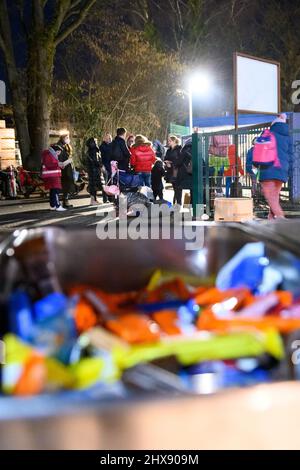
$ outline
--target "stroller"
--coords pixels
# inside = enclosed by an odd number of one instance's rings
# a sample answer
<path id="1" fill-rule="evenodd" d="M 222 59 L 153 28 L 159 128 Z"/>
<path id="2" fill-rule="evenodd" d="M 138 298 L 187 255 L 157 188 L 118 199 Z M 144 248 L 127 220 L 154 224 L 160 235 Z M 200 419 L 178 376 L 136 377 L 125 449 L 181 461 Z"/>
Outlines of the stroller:
<path id="1" fill-rule="evenodd" d="M 17 167 L 18 173 L 18 184 L 21 194 L 27 199 L 31 194 L 35 192 L 35 191 L 40 192 L 42 198 L 47 196 L 47 192 L 44 187 L 44 183 L 38 174 L 31 173 L 26 170 L 21 166 Z"/>
<path id="2" fill-rule="evenodd" d="M 153 200 L 153 193 L 150 187 L 147 195 L 143 194 L 143 185 L 140 176 L 135 174 L 129 173 L 118 169 L 117 161 L 111 161 L 111 177 L 106 186 L 103 187 L 106 194 L 113 198 L 112 202 L 114 203 L 118 217 L 120 209 L 120 197 L 123 201 L 126 197 L 127 214 L 131 216 L 134 211 L 134 206 L 138 204 L 149 208 L 151 203 L 151 195 L 148 194 L 151 190 Z"/>

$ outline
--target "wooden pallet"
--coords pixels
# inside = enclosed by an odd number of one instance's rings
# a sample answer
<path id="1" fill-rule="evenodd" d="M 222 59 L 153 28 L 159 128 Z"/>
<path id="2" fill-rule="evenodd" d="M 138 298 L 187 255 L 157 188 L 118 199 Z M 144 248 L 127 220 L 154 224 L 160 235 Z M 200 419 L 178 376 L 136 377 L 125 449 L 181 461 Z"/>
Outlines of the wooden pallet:
<path id="1" fill-rule="evenodd" d="M 253 198 L 215 198 L 215 207 L 214 220 L 220 222 L 242 222 L 254 219 L 253 218 Z"/>
<path id="2" fill-rule="evenodd" d="M 12 128 L 5 128 L 5 121 L 0 120 L 0 169 L 4 169 L 12 165 L 16 167 L 18 163 L 16 158 L 15 139 L 15 130 Z"/>

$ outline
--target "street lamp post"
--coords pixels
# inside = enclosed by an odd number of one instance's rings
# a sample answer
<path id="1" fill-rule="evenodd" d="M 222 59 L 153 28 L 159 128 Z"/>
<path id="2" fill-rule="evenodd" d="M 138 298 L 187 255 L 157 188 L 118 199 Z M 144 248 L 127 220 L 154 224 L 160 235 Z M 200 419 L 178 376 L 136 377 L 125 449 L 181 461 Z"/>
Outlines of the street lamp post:
<path id="1" fill-rule="evenodd" d="M 199 73 L 191 76 L 189 80 L 188 87 L 188 91 L 181 89 L 177 89 L 176 92 L 179 95 L 187 95 L 189 102 L 189 126 L 190 134 L 194 133 L 193 132 L 193 93 L 198 94 L 203 94 L 208 90 L 210 86 L 208 76 Z"/>
<path id="2" fill-rule="evenodd" d="M 192 89 L 190 86 L 188 95 L 189 101 L 189 120 L 190 134 L 194 133 L 193 132 L 193 100 Z"/>
<path id="3" fill-rule="evenodd" d="M 208 76 L 201 73 L 196 73 L 190 77 L 189 84 L 188 94 L 189 100 L 189 122 L 190 132 L 192 135 L 193 131 L 193 91 L 197 94 L 202 94 L 206 92 L 209 88 L 209 81 Z"/>

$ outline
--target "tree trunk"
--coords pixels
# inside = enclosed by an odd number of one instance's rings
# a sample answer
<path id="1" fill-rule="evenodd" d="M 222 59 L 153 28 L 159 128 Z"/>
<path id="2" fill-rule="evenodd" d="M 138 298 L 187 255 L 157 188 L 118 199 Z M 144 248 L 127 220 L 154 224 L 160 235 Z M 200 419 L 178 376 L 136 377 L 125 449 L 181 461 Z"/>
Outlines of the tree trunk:
<path id="1" fill-rule="evenodd" d="M 4 57 L 6 65 L 8 80 L 10 88 L 12 100 L 14 118 L 22 159 L 26 159 L 30 151 L 30 141 L 26 111 L 26 88 L 23 89 L 23 85 L 24 81 L 20 71 L 17 69 L 14 52 L 8 10 L 6 1 L 0 1 L 0 44 Z"/>
<path id="2" fill-rule="evenodd" d="M 31 145 L 31 152 L 29 166 L 33 169 L 39 169 L 41 165 L 41 152 L 49 146 L 50 119 L 51 109 L 51 91 L 53 75 L 54 48 L 54 42 L 41 31 L 41 25 L 36 25 L 36 34 L 33 34 L 29 43 L 29 56 L 27 72 L 28 78 L 28 93 L 27 116 Z"/>
<path id="3" fill-rule="evenodd" d="M 53 64 L 56 47 L 82 23 L 91 7 L 95 4 L 96 0 L 77 1 L 63 0 L 52 2 L 53 17 L 50 22 L 46 11 L 47 1 L 41 0 L 31 0 L 31 2 L 10 1 L 10 11 L 7 0 L 0 0 L 0 48 L 3 52 L 8 71 L 9 85 L 11 89 L 15 121 L 23 162 L 26 168 L 39 170 L 41 165 L 41 153 L 49 144 L 49 139 L 51 104 L 51 89 L 53 74 Z M 27 66 L 27 82 L 26 84 L 16 62 L 10 14 L 20 18 L 20 24 L 24 26 L 24 38 L 27 44 L 28 61 Z M 22 92 L 25 83 L 26 92 Z M 30 25 L 25 26 L 30 18 Z"/>
<path id="4" fill-rule="evenodd" d="M 50 97 L 51 92 L 52 68 L 47 66 L 46 61 L 42 61 L 36 65 L 35 71 L 29 74 L 31 77 L 36 74 L 36 80 L 39 84 L 32 95 L 27 107 L 28 113 L 28 122 L 31 144 L 30 167 L 36 169 L 40 168 L 41 162 L 41 152 L 49 146 L 50 121 L 51 103 Z"/>
<path id="5" fill-rule="evenodd" d="M 11 85 L 11 95 L 13 108 L 13 112 L 16 129 L 17 139 L 19 143 L 20 150 L 23 163 L 26 168 L 26 161 L 30 153 L 30 141 L 27 118 L 26 109 L 26 100 L 22 91 L 19 86 L 19 84 L 21 81 L 15 71 L 10 68 L 9 64 L 7 64 L 7 69 L 9 81 Z"/>

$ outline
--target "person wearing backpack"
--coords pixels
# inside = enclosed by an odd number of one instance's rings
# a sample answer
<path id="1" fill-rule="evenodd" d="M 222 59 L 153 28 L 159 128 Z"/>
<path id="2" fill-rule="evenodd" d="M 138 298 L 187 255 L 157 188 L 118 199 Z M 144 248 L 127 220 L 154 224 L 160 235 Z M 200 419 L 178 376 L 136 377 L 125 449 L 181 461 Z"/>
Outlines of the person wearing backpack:
<path id="1" fill-rule="evenodd" d="M 292 145 L 289 133 L 289 128 L 287 122 L 287 115 L 284 113 L 278 116 L 273 122 L 270 129 L 271 134 L 275 137 L 275 142 L 276 144 L 272 163 L 267 165 L 259 165 L 260 171 L 259 181 L 261 182 L 263 194 L 269 206 L 269 214 L 268 218 L 270 219 L 285 218 L 283 210 L 280 204 L 280 194 L 283 183 L 288 181 L 289 162 L 292 155 Z M 260 137 L 258 138 L 254 147 L 253 156 L 253 161 L 256 165 L 256 152 Z"/>
<path id="2" fill-rule="evenodd" d="M 250 149 L 247 151 L 246 160 L 246 172 L 249 176 L 251 181 L 251 192 L 252 198 L 253 198 L 257 197 L 258 189 L 257 177 L 258 169 L 253 167 L 253 154 L 254 146 L 256 142 L 256 138 L 255 137 L 252 141 L 252 145 Z"/>

